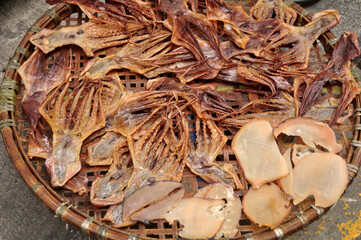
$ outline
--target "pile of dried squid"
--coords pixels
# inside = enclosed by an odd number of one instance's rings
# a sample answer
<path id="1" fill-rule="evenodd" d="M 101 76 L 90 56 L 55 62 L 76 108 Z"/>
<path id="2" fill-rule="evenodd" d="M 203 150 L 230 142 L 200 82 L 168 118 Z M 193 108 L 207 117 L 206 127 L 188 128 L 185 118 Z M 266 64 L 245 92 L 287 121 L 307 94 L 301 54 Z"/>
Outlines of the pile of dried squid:
<path id="1" fill-rule="evenodd" d="M 91 21 L 78 26 L 64 27 L 57 30 L 43 29 L 30 39 L 37 48 L 30 58 L 18 69 L 25 86 L 22 108 L 30 123 L 28 156 L 43 158 L 50 176 L 52 187 L 63 187 L 81 195 L 87 192 L 87 166 L 110 166 L 107 174 L 96 179 L 91 185 L 90 200 L 94 206 L 110 206 L 104 219 L 116 227 L 130 226 L 138 221 L 147 222 L 156 219 L 179 220 L 184 227 L 179 236 L 189 238 L 234 237 L 237 233 L 238 220 L 242 211 L 242 204 L 234 189 L 248 189 L 240 180 L 232 164 L 223 163 L 215 160 L 227 141 L 223 128 L 241 129 L 237 136 L 244 134 L 250 123 L 259 125 L 272 136 L 272 128 L 293 116 L 310 127 L 316 123 L 304 121 L 302 117 L 315 118 L 331 125 L 340 124 L 353 114 L 351 102 L 361 90 L 350 72 L 351 60 L 360 55 L 356 34 L 346 31 L 336 43 L 331 59 L 323 70 L 316 74 L 309 70 L 310 51 L 315 41 L 324 33 L 338 24 L 340 20 L 337 10 L 327 10 L 314 14 L 312 21 L 305 26 L 294 26 L 298 14 L 279 0 L 259 0 L 247 14 L 240 5 L 229 5 L 222 0 L 208 0 L 201 2 L 194 0 L 158 0 L 154 9 L 150 3 L 139 0 L 113 0 L 104 2 L 96 0 L 46 0 L 51 4 L 63 2 L 78 5 Z M 243 199 L 245 205 L 256 201 L 250 196 L 263 185 L 264 194 L 278 192 L 277 198 L 283 198 L 280 208 L 287 208 L 286 214 L 264 222 L 254 219 L 251 206 L 243 211 L 252 221 L 274 228 L 288 215 L 292 201 L 300 200 L 286 187 L 280 188 L 273 183 L 290 175 L 289 170 L 275 177 L 254 185 L 249 174 L 241 148 L 233 141 L 233 150 L 252 188 Z M 243 90 L 265 96 L 234 110 L 216 88 L 218 83 L 248 86 Z M 145 92 L 132 92 L 124 87 L 115 70 L 126 69 L 144 76 L 148 80 Z M 180 184 L 185 166 L 209 184 L 191 198 L 183 198 L 185 188 Z M 71 73 L 73 65 L 70 54 L 70 45 L 78 45 L 90 59 L 78 77 L 74 78 Z M 321 92 L 325 84 L 333 79 L 342 82 L 342 96 L 338 99 L 321 99 Z M 48 53 L 57 51 L 53 64 L 46 71 L 43 66 Z M 80 159 L 81 148 L 87 148 L 86 161 Z M 52 135 L 48 135 L 44 126 L 46 121 L 51 127 Z M 257 119 L 267 120 L 272 125 L 260 124 Z M 297 146 L 298 152 L 306 147 Z M 316 151 L 308 148 L 307 153 Z"/>

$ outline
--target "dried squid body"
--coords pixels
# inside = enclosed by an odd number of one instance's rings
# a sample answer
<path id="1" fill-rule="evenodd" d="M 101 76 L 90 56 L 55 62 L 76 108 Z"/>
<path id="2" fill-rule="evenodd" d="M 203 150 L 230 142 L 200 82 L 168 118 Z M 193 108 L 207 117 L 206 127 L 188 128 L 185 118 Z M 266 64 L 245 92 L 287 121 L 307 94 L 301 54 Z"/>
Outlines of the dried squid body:
<path id="1" fill-rule="evenodd" d="M 52 155 L 46 161 L 46 165 L 51 177 L 51 183 L 53 187 L 62 186 L 80 170 L 81 166 L 79 156 L 83 140 L 84 140 L 95 131 L 105 126 L 105 119 L 100 100 L 101 96 L 101 86 L 98 82 L 81 81 L 79 84 L 74 81 L 68 81 L 57 88 L 50 94 L 47 97 L 40 109 L 40 113 L 49 124 L 53 132 L 53 146 Z"/>
<path id="2" fill-rule="evenodd" d="M 36 50 L 26 62 L 20 67 L 18 71 L 24 83 L 25 87 L 24 96 L 21 104 L 24 112 L 27 116 L 34 131 L 40 117 L 39 108 L 45 99 L 47 94 L 53 89 L 67 79 L 70 75 L 71 70 L 69 56 L 67 57 L 68 49 L 62 49 L 58 51 L 54 62 L 47 72 L 43 72 L 46 55 L 39 50 Z"/>
<path id="3" fill-rule="evenodd" d="M 133 170 L 132 163 L 129 150 L 123 137 L 125 145 L 115 150 L 114 155 L 114 160 L 110 168 L 105 176 L 98 177 L 92 184 L 90 195 L 90 200 L 93 205 L 100 206 L 104 206 L 117 204 L 123 201 L 124 197 L 124 190 L 126 187 Z"/>
<path id="4" fill-rule="evenodd" d="M 48 53 L 59 47 L 66 45 L 76 45 L 82 48 L 85 54 L 90 57 L 93 56 L 95 51 L 115 46 L 120 46 L 126 44 L 128 41 L 132 31 L 135 31 L 139 29 L 129 29 L 102 23 L 88 22 L 78 26 L 66 27 L 59 30 L 44 29 L 35 35 L 31 37 L 30 41 L 45 53 Z"/>

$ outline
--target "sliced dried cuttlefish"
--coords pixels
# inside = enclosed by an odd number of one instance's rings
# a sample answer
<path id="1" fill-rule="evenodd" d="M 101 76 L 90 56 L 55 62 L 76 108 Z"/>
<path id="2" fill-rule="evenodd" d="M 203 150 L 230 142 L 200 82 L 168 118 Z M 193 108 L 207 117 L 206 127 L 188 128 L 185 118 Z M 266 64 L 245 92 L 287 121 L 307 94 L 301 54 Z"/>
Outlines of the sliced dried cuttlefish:
<path id="1" fill-rule="evenodd" d="M 192 172 L 199 176 L 209 183 L 223 183 L 228 184 L 237 189 L 242 188 L 242 185 L 232 165 L 230 168 L 231 172 L 226 172 L 227 168 L 223 167 L 214 160 L 222 149 L 228 138 L 223 134 L 212 120 L 204 120 L 196 116 L 195 129 L 195 139 L 190 139 L 190 143 L 188 149 L 188 154 L 185 162 Z"/>
<path id="2" fill-rule="evenodd" d="M 347 187 L 348 181 L 348 172 L 346 162 L 345 160 L 336 154 L 324 152 L 322 152 L 308 154 L 293 168 L 293 188 L 295 195 L 294 204 L 298 204 L 310 195 L 313 195 L 315 199 L 315 206 L 328 207 L 335 203 L 341 196 Z"/>
<path id="3" fill-rule="evenodd" d="M 292 152 L 292 148 L 288 148 L 283 155 L 284 158 L 286 162 L 288 170 L 289 170 L 289 175 L 288 175 L 284 177 L 279 180 L 280 184 L 280 186 L 282 189 L 286 194 L 289 199 L 294 198 L 295 195 L 293 189 L 293 170 L 291 158 Z"/>
<path id="4" fill-rule="evenodd" d="M 258 0 L 256 4 L 250 9 L 250 15 L 256 19 L 257 20 L 262 20 L 266 19 L 273 18 L 279 19 L 288 24 L 289 24 L 293 25 L 295 21 L 297 18 L 297 13 L 293 9 L 289 7 L 281 0 Z"/>
<path id="5" fill-rule="evenodd" d="M 120 134 L 113 132 L 106 132 L 100 139 L 98 142 L 90 144 L 87 148 L 87 152 L 88 154 L 87 158 L 85 162 L 86 163 L 92 166 L 107 165 L 108 165 L 112 164 L 114 157 L 115 150 L 116 150 L 123 146 L 127 144 L 126 142 L 126 138 Z"/>
<path id="6" fill-rule="evenodd" d="M 234 193 L 233 189 L 230 185 L 219 183 L 214 183 L 216 184 L 211 184 L 204 187 L 199 190 L 193 197 L 208 199 L 226 199 L 226 204 L 225 211 L 226 211 L 223 223 L 221 228 L 214 237 L 217 239 L 222 237 L 229 238 L 233 237 L 237 234 L 238 230 L 237 228 L 242 211 L 242 205 L 241 201 L 238 196 Z"/>
<path id="7" fill-rule="evenodd" d="M 233 138 L 232 143 L 232 150 L 244 172 L 246 179 L 251 183 L 252 187 L 257 189 L 264 184 L 281 178 L 289 174 L 286 162 L 281 154 L 275 139 L 272 134 L 272 128 L 268 122 L 264 120 L 252 120 L 252 121 L 244 125 Z"/>
<path id="8" fill-rule="evenodd" d="M 226 213 L 226 204 L 225 200 L 221 199 L 197 198 L 188 198 L 182 199 L 178 205 L 166 213 L 164 217 L 169 223 L 174 224 L 174 220 L 178 220 L 183 227 L 179 234 L 182 238 L 197 239 L 214 238 L 220 230 L 222 226 Z"/>
<path id="9" fill-rule="evenodd" d="M 309 145 L 294 144 L 292 147 L 292 154 L 291 159 L 294 165 L 297 165 L 300 160 L 306 156 L 311 153 L 318 152 L 322 152 L 319 149 L 308 146 Z"/>
<path id="10" fill-rule="evenodd" d="M 343 150 L 342 145 L 337 143 L 335 134 L 331 128 L 326 124 L 317 120 L 310 118 L 297 117 L 293 118 L 290 118 L 279 124 L 273 131 L 274 136 L 277 137 L 282 133 L 292 136 L 297 136 L 301 137 L 304 143 L 311 147 L 316 148 L 316 145 L 319 145 L 324 148 L 333 153 L 337 153 Z"/>
<path id="11" fill-rule="evenodd" d="M 98 206 L 105 206 L 117 204 L 123 201 L 124 197 L 124 191 L 126 187 L 133 170 L 132 163 L 128 147 L 125 145 L 115 150 L 114 155 L 114 160 L 107 173 L 105 176 L 100 176 L 92 183 L 90 195 L 90 200 L 93 205 Z"/>
<path id="12" fill-rule="evenodd" d="M 53 148 L 51 156 L 46 161 L 46 165 L 51 178 L 51 183 L 53 187 L 62 186 L 81 169 L 81 164 L 79 156 L 81 150 L 82 142 L 92 133 L 105 126 L 105 118 L 101 103 L 101 92 L 102 88 L 100 82 L 93 82 L 86 80 L 78 82 L 74 80 L 65 82 L 55 89 L 49 94 L 39 110 L 41 114 L 51 127 L 53 134 Z"/>
<path id="13" fill-rule="evenodd" d="M 70 58 L 68 55 L 69 49 L 63 48 L 58 51 L 55 56 L 55 59 L 51 67 L 46 71 L 44 71 L 45 54 L 37 49 L 24 64 L 20 67 L 18 71 L 25 85 L 25 90 L 21 105 L 24 112 L 27 116 L 32 128 L 35 130 L 38 120 L 41 116 L 39 112 L 39 108 L 45 99 L 47 94 L 70 76 L 71 70 Z"/>
<path id="14" fill-rule="evenodd" d="M 246 194 L 243 198 L 243 211 L 246 216 L 253 222 L 258 224 L 261 226 L 267 226 L 273 229 L 283 222 L 286 217 L 291 213 L 292 209 L 292 205 L 285 195 L 276 184 L 270 183 L 272 184 L 266 184 L 258 189 L 251 188 Z"/>
<path id="15" fill-rule="evenodd" d="M 179 203 L 184 193 L 184 188 L 182 184 L 175 181 L 157 181 L 139 188 L 124 199 L 123 203 L 111 206 L 108 211 L 103 220 L 112 222 L 114 227 L 120 227 L 130 225 L 138 221 L 146 222 L 158 219 L 162 219 L 167 212 Z"/>

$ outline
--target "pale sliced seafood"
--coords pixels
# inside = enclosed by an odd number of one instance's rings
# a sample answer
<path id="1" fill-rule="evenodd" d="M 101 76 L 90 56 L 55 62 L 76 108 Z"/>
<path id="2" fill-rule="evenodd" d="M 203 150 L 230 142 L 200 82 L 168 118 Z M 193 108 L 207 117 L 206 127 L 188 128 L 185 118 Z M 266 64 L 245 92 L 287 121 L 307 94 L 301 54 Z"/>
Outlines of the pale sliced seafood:
<path id="1" fill-rule="evenodd" d="M 304 143 L 316 149 L 316 145 L 319 145 L 327 150 L 332 153 L 338 153 L 343 149 L 341 144 L 337 144 L 335 134 L 331 128 L 326 124 L 315 119 L 299 117 L 295 117 L 286 120 L 278 125 L 273 131 L 274 136 L 277 137 L 282 133 L 292 136 L 297 136 L 301 137 Z"/>
<path id="2" fill-rule="evenodd" d="M 317 152 L 321 152 L 322 151 L 316 148 L 311 147 L 307 145 L 294 144 L 292 147 L 292 154 L 291 159 L 294 165 L 297 165 L 300 160 L 304 157 L 311 153 Z"/>
<path id="3" fill-rule="evenodd" d="M 345 160 L 336 154 L 324 152 L 320 152 L 318 153 L 311 153 L 306 156 L 297 164 L 293 170 L 293 190 L 297 197 L 294 201 L 294 204 L 298 204 L 310 195 L 313 195 L 315 199 L 315 206 L 328 207 L 335 203 L 339 199 L 346 188 L 348 183 L 348 172 L 346 162 Z"/>
<path id="4" fill-rule="evenodd" d="M 273 229 L 283 222 L 284 219 L 291 213 L 292 209 L 292 205 L 287 199 L 284 194 L 276 184 L 270 183 L 272 184 L 266 184 L 258 189 L 250 189 L 243 198 L 243 211 L 248 218 L 253 222 L 258 224 L 261 226 L 267 226 Z"/>
<path id="5" fill-rule="evenodd" d="M 237 228 L 239 220 L 241 216 L 242 210 L 242 204 L 238 196 L 234 192 L 232 187 L 226 184 L 218 183 L 214 183 L 216 184 L 211 184 L 200 189 L 194 196 L 199 198 L 220 199 L 227 199 L 226 204 L 225 211 L 226 211 L 223 223 L 221 229 L 217 233 L 214 238 L 221 238 L 222 236 L 226 238 L 234 237 L 237 234 L 238 230 Z"/>
<path id="6" fill-rule="evenodd" d="M 285 176 L 289 173 L 286 162 L 280 152 L 276 142 L 272 134 L 272 127 L 266 120 L 254 120 L 243 126 L 233 139 L 232 144 L 232 149 L 237 158 L 238 161 L 244 172 L 246 179 L 251 183 L 253 188 L 259 188 L 262 184 L 273 181 Z"/>
<path id="7" fill-rule="evenodd" d="M 221 228 L 223 223 L 226 212 L 225 201 L 221 199 L 214 199 L 192 198 L 187 198 L 181 200 L 179 204 L 164 215 L 164 217 L 169 223 L 173 224 L 173 221 L 178 220 L 183 227 L 179 234 L 183 238 L 196 239 L 213 238 Z"/>
<path id="8" fill-rule="evenodd" d="M 295 195 L 293 191 L 293 170 L 291 159 L 292 148 L 288 149 L 287 149 L 283 156 L 285 160 L 289 171 L 289 175 L 280 179 L 279 181 L 282 189 L 287 195 L 288 198 L 294 198 Z"/>

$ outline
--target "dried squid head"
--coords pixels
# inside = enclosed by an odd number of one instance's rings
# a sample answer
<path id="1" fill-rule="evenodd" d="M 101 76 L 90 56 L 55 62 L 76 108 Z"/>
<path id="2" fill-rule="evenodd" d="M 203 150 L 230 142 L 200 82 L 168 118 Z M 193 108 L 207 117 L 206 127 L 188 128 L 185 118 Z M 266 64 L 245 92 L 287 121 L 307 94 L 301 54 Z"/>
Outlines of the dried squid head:
<path id="1" fill-rule="evenodd" d="M 51 93 L 47 97 L 40 109 L 41 114 L 51 127 L 53 134 L 53 147 L 52 154 L 45 162 L 51 177 L 51 184 L 55 187 L 62 186 L 80 170 L 81 166 L 79 155 L 81 150 L 82 142 L 92 133 L 105 126 L 105 118 L 101 103 L 101 92 L 102 88 L 99 82 L 83 81 L 68 81 L 62 84 Z"/>
<path id="2" fill-rule="evenodd" d="M 250 14 L 254 19 L 259 20 L 263 20 L 271 18 L 274 18 L 279 19 L 288 24 L 289 24 L 293 25 L 295 21 L 297 18 L 297 14 L 293 9 L 289 7 L 281 0 L 258 0 L 258 2 L 251 8 L 250 13 Z"/>
<path id="3" fill-rule="evenodd" d="M 186 163 L 192 172 L 199 176 L 209 183 L 223 183 L 228 184 L 237 189 L 243 187 L 235 172 L 233 166 L 229 167 L 223 167 L 214 160 L 220 152 L 227 141 L 227 137 L 223 134 L 212 120 L 206 120 L 196 117 L 195 128 L 195 138 L 189 141 L 187 160 Z"/>

